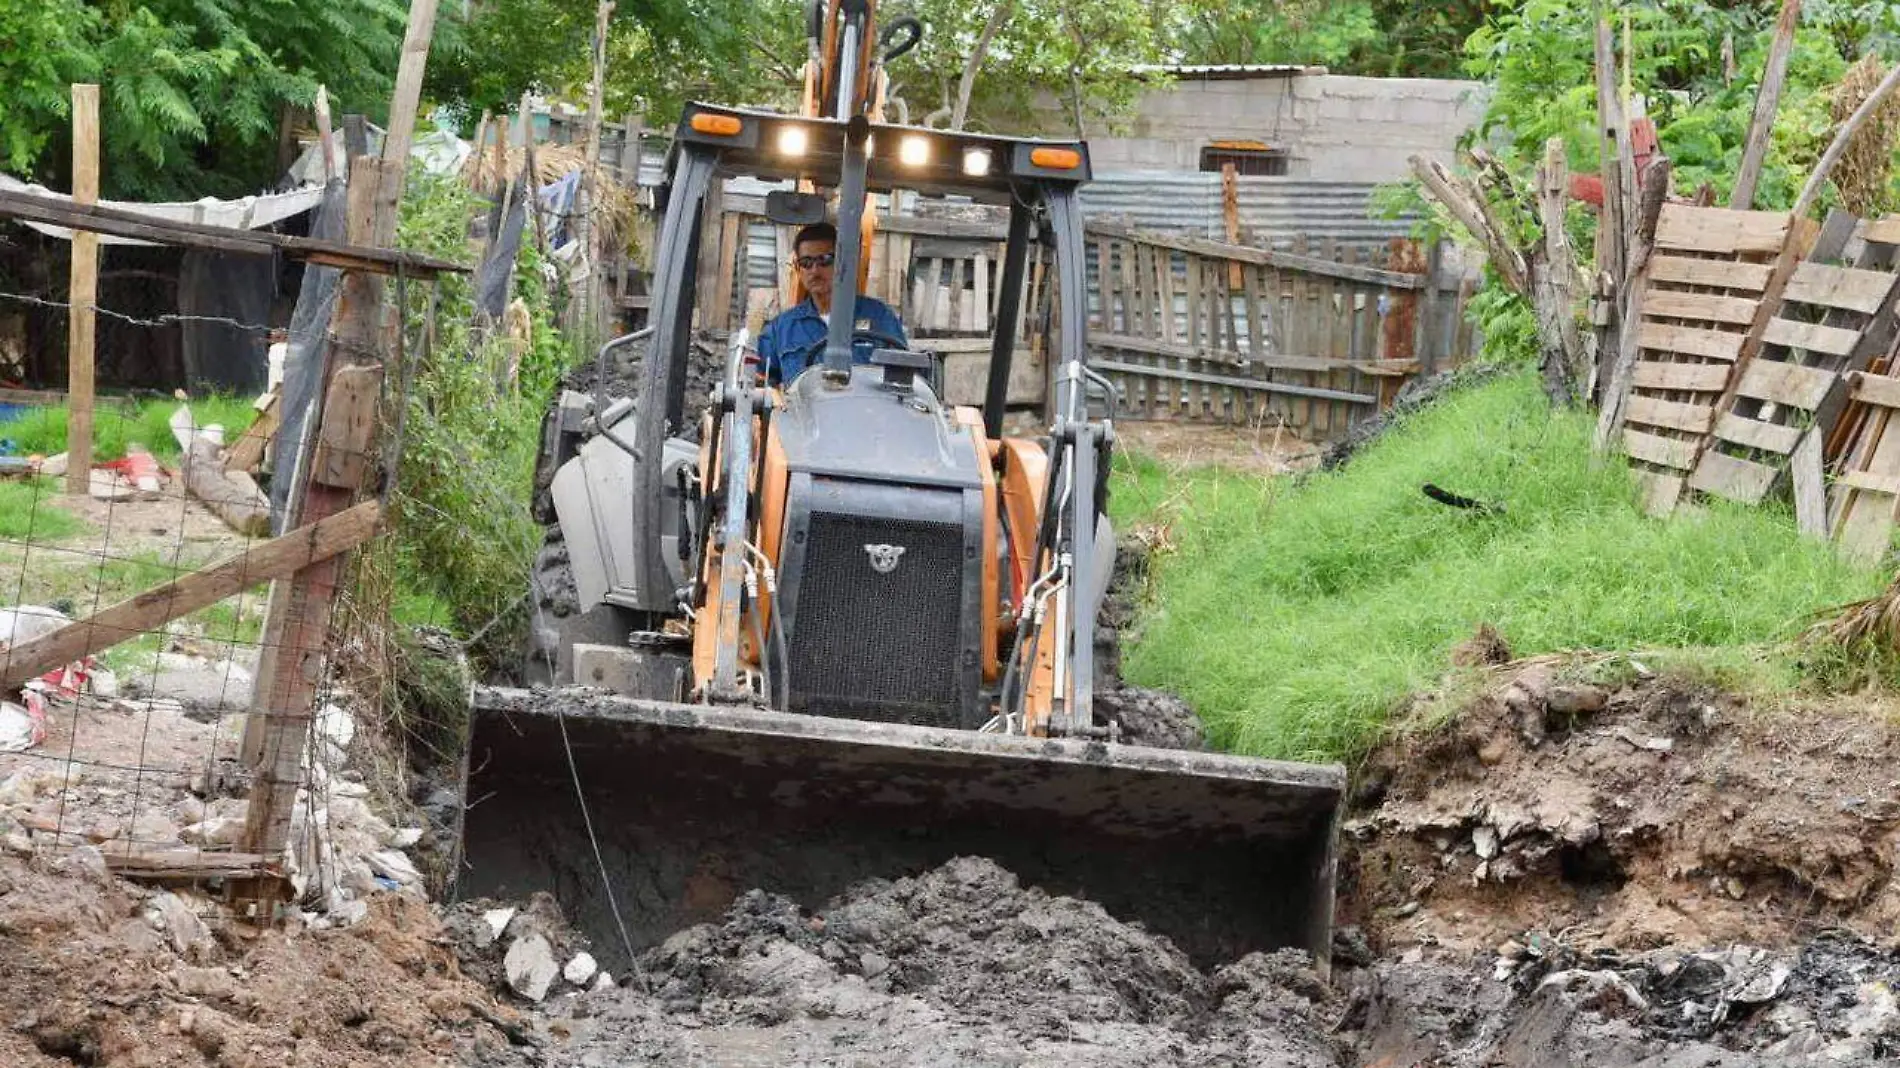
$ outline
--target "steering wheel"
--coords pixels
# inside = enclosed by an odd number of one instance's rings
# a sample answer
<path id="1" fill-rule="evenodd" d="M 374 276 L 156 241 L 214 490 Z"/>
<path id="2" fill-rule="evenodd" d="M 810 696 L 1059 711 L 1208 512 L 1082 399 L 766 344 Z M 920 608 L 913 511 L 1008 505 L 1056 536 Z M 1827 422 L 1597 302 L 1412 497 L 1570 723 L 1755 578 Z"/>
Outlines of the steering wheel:
<path id="1" fill-rule="evenodd" d="M 852 338 L 853 343 L 861 340 L 870 342 L 881 347 L 910 351 L 909 344 L 896 336 L 868 328 L 853 329 Z M 782 366 L 787 356 L 802 356 L 806 362 L 807 370 L 813 366 L 812 357 L 821 353 L 830 340 L 828 336 L 789 351 L 781 355 L 780 360 Z"/>

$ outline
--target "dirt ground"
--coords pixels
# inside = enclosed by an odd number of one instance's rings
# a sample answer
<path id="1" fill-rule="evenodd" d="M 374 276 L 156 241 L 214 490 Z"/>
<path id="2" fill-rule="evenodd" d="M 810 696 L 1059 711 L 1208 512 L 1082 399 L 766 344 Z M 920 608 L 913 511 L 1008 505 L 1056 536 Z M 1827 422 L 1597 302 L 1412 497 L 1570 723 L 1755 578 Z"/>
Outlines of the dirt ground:
<path id="1" fill-rule="evenodd" d="M 1166 940 L 1084 902 L 1047 895 L 982 857 L 856 886 L 829 903 L 798 903 L 761 891 L 743 894 L 718 922 L 687 929 L 641 957 L 637 972 L 603 979 L 575 959 L 589 948 L 547 900 L 426 905 L 415 891 L 371 892 L 361 921 L 320 931 L 306 922 L 250 936 L 202 898 L 177 897 L 210 917 L 198 936 L 153 889 L 101 878 L 80 861 L 0 855 L 0 953 L 23 977 L 0 988 L 0 1064 L 604 1066 L 608 1065 L 1513 1066 L 1754 1067 L 1877 1063 L 1900 1055 L 1900 950 L 1892 867 L 1900 836 L 1900 738 L 1888 707 L 1862 702 L 1770 709 L 1682 680 L 1640 677 L 1602 684 L 1600 665 L 1536 661 L 1491 668 L 1489 684 L 1455 714 L 1416 713 L 1447 722 L 1379 749 L 1359 775 L 1345 825 L 1333 977 L 1322 982 L 1297 954 L 1259 955 L 1200 971 Z"/>
<path id="2" fill-rule="evenodd" d="M 1117 423 L 1118 447 L 1149 456 L 1169 464 L 1192 465 L 1215 464 L 1262 475 L 1288 474 L 1317 467 L 1324 448 L 1302 440 L 1295 431 L 1276 425 L 1246 428 L 1156 421 Z"/>

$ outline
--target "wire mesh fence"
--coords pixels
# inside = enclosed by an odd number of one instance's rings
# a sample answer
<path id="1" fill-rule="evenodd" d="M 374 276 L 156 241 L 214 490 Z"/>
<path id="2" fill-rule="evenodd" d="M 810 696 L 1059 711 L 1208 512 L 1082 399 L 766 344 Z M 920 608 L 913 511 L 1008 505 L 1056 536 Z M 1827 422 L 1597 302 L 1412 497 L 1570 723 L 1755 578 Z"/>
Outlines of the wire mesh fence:
<path id="1" fill-rule="evenodd" d="M 317 926 L 360 919 L 370 892 L 418 887 L 421 877 L 404 853 L 422 831 L 394 827 L 370 813 L 367 784 L 344 767 L 363 716 L 374 710 L 336 667 L 359 615 L 336 613 L 351 574 L 340 558 L 377 531 L 399 440 L 404 345 L 398 336 L 388 374 L 332 344 L 325 354 L 327 383 L 345 368 L 373 368 L 362 407 L 367 447 L 329 433 L 317 417 L 298 441 L 285 440 L 271 396 L 101 401 L 93 416 L 93 466 L 83 479 L 69 480 L 65 465 L 67 411 L 57 404 L 10 410 L 0 430 L 0 613 L 0 840 L 8 851 L 149 881 L 220 892 L 273 916 L 279 900 Z M 184 895 L 204 921 L 242 914 Z M 287 478 L 294 491 L 276 508 L 266 488 Z"/>

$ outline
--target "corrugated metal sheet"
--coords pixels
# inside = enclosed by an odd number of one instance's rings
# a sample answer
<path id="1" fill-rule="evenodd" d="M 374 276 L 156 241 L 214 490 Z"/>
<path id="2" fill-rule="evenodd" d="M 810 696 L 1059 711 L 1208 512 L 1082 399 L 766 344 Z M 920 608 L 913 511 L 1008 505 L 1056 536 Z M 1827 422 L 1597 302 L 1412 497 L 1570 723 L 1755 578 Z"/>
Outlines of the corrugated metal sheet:
<path id="1" fill-rule="evenodd" d="M 1376 183 L 1348 183 L 1290 178 L 1244 176 L 1237 179 L 1240 223 L 1257 243 L 1285 249 L 1297 235 L 1354 244 L 1380 243 L 1408 235 L 1417 220 L 1410 215 L 1394 219 L 1373 218 L 1369 207 Z M 1116 218 L 1146 229 L 1190 233 L 1212 239 L 1224 239 L 1225 231 L 1220 174 L 1189 172 L 1128 172 L 1098 175 L 1080 193 L 1085 215 L 1091 218 Z"/>

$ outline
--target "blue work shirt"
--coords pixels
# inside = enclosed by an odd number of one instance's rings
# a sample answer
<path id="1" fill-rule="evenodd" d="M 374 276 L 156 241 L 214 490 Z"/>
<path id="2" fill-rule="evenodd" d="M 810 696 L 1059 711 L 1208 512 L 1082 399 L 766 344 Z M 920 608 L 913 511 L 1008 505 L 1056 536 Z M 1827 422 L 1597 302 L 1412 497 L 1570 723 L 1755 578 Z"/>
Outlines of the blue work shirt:
<path id="1" fill-rule="evenodd" d="M 808 298 L 768 322 L 761 331 L 756 347 L 770 385 L 784 385 L 794 380 L 813 363 L 823 363 L 825 342 L 830 330 L 812 299 Z M 855 300 L 857 329 L 868 329 L 897 338 L 908 347 L 908 339 L 900 319 L 888 305 L 874 298 L 860 295 Z M 861 339 L 853 344 L 853 362 L 868 365 L 874 345 Z"/>

